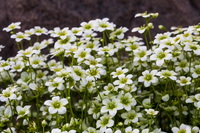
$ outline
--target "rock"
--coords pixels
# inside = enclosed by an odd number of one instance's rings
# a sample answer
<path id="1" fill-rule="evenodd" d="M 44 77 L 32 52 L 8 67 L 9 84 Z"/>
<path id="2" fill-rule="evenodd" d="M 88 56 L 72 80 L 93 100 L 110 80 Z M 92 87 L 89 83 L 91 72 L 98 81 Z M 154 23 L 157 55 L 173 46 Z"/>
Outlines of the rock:
<path id="1" fill-rule="evenodd" d="M 199 22 L 200 8 L 200 0 L 107 0 L 109 1 L 103 0 L 31 0 L 0 0 L 0 29 L 7 27 L 11 23 L 20 21 L 22 27 L 21 31 L 37 26 L 45 27 L 50 30 L 56 27 L 76 27 L 80 26 L 80 23 L 84 21 L 88 21 L 93 19 L 106 17 L 110 18 L 110 21 L 115 23 L 118 27 L 123 26 L 129 28 L 129 31 L 127 35 L 139 35 L 136 33 L 132 33 L 130 32 L 132 28 L 140 26 L 146 22 L 141 18 L 134 18 L 136 13 L 149 12 L 159 12 L 159 17 L 152 20 L 155 28 L 151 32 L 153 37 L 157 32 L 163 32 L 156 27 L 161 24 L 165 26 L 168 30 L 172 26 L 183 26 L 183 27 L 196 24 Z M 15 41 L 12 39 L 10 39 L 10 34 L 0 30 L 0 44 L 6 45 L 6 48 L 1 52 L 1 56 L 5 59 L 12 56 L 15 56 L 18 50 Z M 27 47 L 29 43 L 25 43 L 25 47 Z"/>

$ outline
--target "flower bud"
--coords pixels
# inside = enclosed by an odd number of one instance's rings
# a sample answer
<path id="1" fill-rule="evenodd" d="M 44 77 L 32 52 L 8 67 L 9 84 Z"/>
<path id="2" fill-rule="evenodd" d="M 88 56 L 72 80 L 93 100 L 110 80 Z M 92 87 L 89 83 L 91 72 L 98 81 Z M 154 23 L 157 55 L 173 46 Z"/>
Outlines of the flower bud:
<path id="1" fill-rule="evenodd" d="M 156 13 L 152 16 L 155 18 L 157 18 L 159 14 L 160 13 Z"/>
<path id="2" fill-rule="evenodd" d="M 123 123 L 122 122 L 118 122 L 117 126 L 123 126 Z"/>
<path id="3" fill-rule="evenodd" d="M 42 127 L 44 127 L 48 124 L 47 123 L 44 119 L 42 122 Z"/>
<path id="4" fill-rule="evenodd" d="M 148 27 L 149 29 L 153 29 L 154 28 L 153 23 L 148 23 Z"/>
<path id="5" fill-rule="evenodd" d="M 159 25 L 158 27 L 159 29 L 167 31 L 167 30 L 163 25 Z"/>
<path id="6" fill-rule="evenodd" d="M 166 102 L 167 101 L 169 100 L 169 95 L 168 94 L 163 96 L 162 95 L 162 100 Z"/>

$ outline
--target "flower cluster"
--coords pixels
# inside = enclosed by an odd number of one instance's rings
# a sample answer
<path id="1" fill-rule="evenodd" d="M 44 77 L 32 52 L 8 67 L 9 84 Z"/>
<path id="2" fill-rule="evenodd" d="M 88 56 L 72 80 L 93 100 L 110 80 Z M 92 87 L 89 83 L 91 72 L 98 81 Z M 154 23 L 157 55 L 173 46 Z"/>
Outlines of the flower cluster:
<path id="1" fill-rule="evenodd" d="M 196 133 L 200 132 L 199 126 L 200 90 L 200 61 L 199 57 L 200 53 L 200 26 L 196 25 L 185 28 L 172 27 L 172 31 L 158 34 L 152 39 L 150 32 L 154 27 L 150 20 L 157 17 L 158 13 L 143 13 L 139 13 L 134 17 L 143 17 L 147 21 L 145 26 L 132 28 L 132 32 L 138 32 L 144 35 L 145 41 L 144 43 L 141 38 L 134 36 L 124 37 L 129 28 L 123 27 L 117 28 L 115 24 L 110 22 L 108 18 L 92 20 L 88 22 L 82 22 L 79 27 L 70 28 L 66 27 L 62 29 L 58 27 L 51 30 L 37 26 L 23 32 L 19 31 L 21 22 L 13 23 L 2 30 L 12 33 L 11 38 L 15 39 L 17 45 L 19 50 L 15 57 L 11 57 L 6 60 L 0 59 L 0 101 L 2 105 L 0 108 L 0 129 L 2 133 L 31 132 L 37 133 L 41 132 L 46 133 L 164 133 L 168 132 L 179 133 Z M 51 38 L 45 40 L 41 40 L 41 36 L 49 35 Z M 27 41 L 31 44 L 26 50 L 23 47 Z M 37 36 L 36 42 L 32 42 L 31 38 Z M 0 50 L 5 47 L 1 45 Z"/>

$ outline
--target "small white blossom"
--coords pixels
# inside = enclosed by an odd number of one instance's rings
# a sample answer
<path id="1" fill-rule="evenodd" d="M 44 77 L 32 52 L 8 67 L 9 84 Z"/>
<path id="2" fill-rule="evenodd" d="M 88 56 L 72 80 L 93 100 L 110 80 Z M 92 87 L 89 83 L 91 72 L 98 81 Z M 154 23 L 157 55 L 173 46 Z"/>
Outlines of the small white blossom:
<path id="1" fill-rule="evenodd" d="M 48 100 L 43 103 L 48 106 L 49 106 L 49 109 L 48 110 L 50 114 L 55 114 L 56 113 L 61 114 L 65 114 L 66 113 L 66 109 L 65 105 L 68 104 L 68 100 L 65 98 L 60 99 L 60 97 L 58 96 L 54 97 L 53 96 L 52 100 Z"/>

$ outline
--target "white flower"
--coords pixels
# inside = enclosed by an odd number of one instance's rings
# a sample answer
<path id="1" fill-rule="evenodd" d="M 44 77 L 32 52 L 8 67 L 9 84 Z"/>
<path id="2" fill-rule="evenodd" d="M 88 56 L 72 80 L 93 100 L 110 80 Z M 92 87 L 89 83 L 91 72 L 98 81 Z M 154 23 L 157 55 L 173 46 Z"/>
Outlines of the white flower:
<path id="1" fill-rule="evenodd" d="M 2 123 L 4 120 L 4 122 L 9 121 L 12 114 L 12 110 L 11 110 L 10 106 L 4 107 L 6 106 L 0 106 L 0 115 Z"/>
<path id="2" fill-rule="evenodd" d="M 167 101 L 169 100 L 169 95 L 167 94 L 163 96 L 162 95 L 162 100 L 166 102 Z"/>
<path id="3" fill-rule="evenodd" d="M 32 55 L 34 56 L 30 57 L 30 63 L 33 68 L 37 68 L 39 66 L 45 66 L 46 65 L 44 61 L 44 58 L 42 56 Z"/>
<path id="4" fill-rule="evenodd" d="M 57 28 L 54 28 L 54 33 L 56 34 L 53 34 L 53 37 L 59 37 L 62 39 L 60 40 L 65 40 L 67 37 L 72 35 L 73 37 L 73 39 L 74 37 L 76 41 L 76 38 L 73 34 L 69 29 L 68 27 L 64 28 L 63 28 L 61 31 L 59 27 L 55 27 Z"/>
<path id="5" fill-rule="evenodd" d="M 135 110 L 131 110 L 125 113 L 122 113 L 121 117 L 124 119 L 125 119 L 124 124 L 127 125 L 129 124 L 129 122 L 135 123 L 138 122 L 139 119 L 137 118 L 142 117 L 142 114 L 140 113 L 136 113 Z"/>
<path id="6" fill-rule="evenodd" d="M 145 46 L 141 46 L 141 47 L 134 51 L 134 56 L 135 54 L 134 61 L 135 62 L 139 60 L 144 61 L 146 61 L 148 56 L 149 55 L 151 54 L 151 51 L 146 49 L 148 48 Z"/>
<path id="7" fill-rule="evenodd" d="M 127 84 L 131 84 L 134 82 L 130 79 L 134 76 L 130 74 L 126 76 L 123 74 L 118 76 L 119 80 L 114 81 L 113 84 L 116 85 L 120 85 L 117 87 L 122 88 Z"/>
<path id="8" fill-rule="evenodd" d="M 124 33 L 128 31 L 128 28 L 125 27 L 121 27 L 117 29 L 109 35 L 111 36 L 109 37 L 117 37 L 119 39 L 123 39 L 124 37 Z"/>
<path id="9" fill-rule="evenodd" d="M 34 33 L 33 29 L 29 29 L 31 30 L 26 30 L 23 32 L 29 36 L 33 35 Z"/>
<path id="10" fill-rule="evenodd" d="M 46 82 L 45 85 L 48 86 L 48 91 L 51 92 L 56 88 L 59 90 L 64 90 L 64 84 L 63 86 L 64 81 L 63 78 L 57 77 L 53 79 L 53 81 Z"/>
<path id="11" fill-rule="evenodd" d="M 162 71 L 157 73 L 156 75 L 161 77 L 159 78 L 164 78 L 165 79 L 170 78 L 172 80 L 176 80 L 177 78 L 178 77 L 174 76 L 178 74 L 173 71 L 166 70 L 162 70 Z"/>
<path id="12" fill-rule="evenodd" d="M 85 49 L 86 48 L 87 50 L 87 48 L 95 51 L 99 51 L 98 50 L 100 46 L 100 45 L 99 41 L 95 40 L 93 41 L 86 41 Z"/>
<path id="13" fill-rule="evenodd" d="M 6 48 L 4 47 L 6 46 L 0 45 L 0 51 L 4 48 Z"/>
<path id="14" fill-rule="evenodd" d="M 117 89 L 119 88 L 112 86 L 114 85 L 110 83 L 106 86 L 104 86 L 104 90 L 106 90 L 102 92 L 107 95 L 111 92 L 119 90 Z"/>
<path id="15" fill-rule="evenodd" d="M 37 70 L 36 73 L 36 81 L 38 82 L 42 80 L 45 81 L 47 80 L 47 77 L 48 71 L 44 71 L 42 72 L 41 70 Z"/>
<path id="16" fill-rule="evenodd" d="M 86 76 L 85 72 L 84 68 L 83 70 L 80 66 L 73 66 L 73 68 L 71 68 L 72 76 L 75 81 L 79 81 L 81 78 L 85 78 L 85 74 Z"/>
<path id="17" fill-rule="evenodd" d="M 143 129 L 141 133 L 149 133 L 149 129 Z"/>
<path id="18" fill-rule="evenodd" d="M 65 98 L 60 99 L 60 97 L 58 96 L 54 97 L 53 96 L 52 100 L 48 100 L 44 102 L 44 106 L 45 105 L 49 106 L 49 109 L 48 110 L 50 114 L 54 114 L 58 112 L 58 114 L 65 114 L 66 112 L 66 107 L 64 107 L 67 103 L 68 105 L 68 100 Z"/>
<path id="19" fill-rule="evenodd" d="M 82 36 L 83 37 L 79 39 L 81 40 L 88 41 L 92 41 L 92 40 L 96 35 L 97 37 L 97 33 L 93 32 L 95 31 L 89 30 L 87 31 L 85 31 Z"/>
<path id="20" fill-rule="evenodd" d="M 81 27 L 73 27 L 71 30 L 74 35 L 81 36 L 83 33 L 83 28 Z"/>
<path id="21" fill-rule="evenodd" d="M 103 105 L 106 105 L 101 108 L 101 113 L 104 113 L 109 112 L 110 115 L 115 116 L 117 112 L 117 110 L 119 110 L 123 109 L 123 104 L 121 104 L 119 99 L 114 98 L 114 100 L 113 98 L 111 102 L 109 99 L 104 99 L 103 101 Z"/>
<path id="22" fill-rule="evenodd" d="M 69 131 L 64 131 L 61 133 L 76 133 L 76 130 L 71 130 Z"/>
<path id="23" fill-rule="evenodd" d="M 13 100 L 17 98 L 16 94 L 14 93 L 16 90 L 15 86 L 14 88 L 7 87 L 9 88 L 6 88 L 5 91 L 4 89 L 0 95 L 0 101 L 5 102 L 9 101 L 8 100 L 8 99 Z"/>
<path id="24" fill-rule="evenodd" d="M 11 127 L 10 128 L 8 127 L 7 129 L 3 130 L 3 132 L 0 133 L 16 133 L 16 130 L 15 127 Z M 10 129 L 12 129 L 10 130 Z M 11 131 L 12 130 L 12 131 Z"/>
<path id="25" fill-rule="evenodd" d="M 0 63 L 0 72 L 4 71 L 5 70 L 9 70 L 11 66 L 12 65 L 14 64 L 12 62 L 8 62 L 8 61 L 1 60 Z M 11 63 L 12 63 L 12 64 L 11 64 Z"/>
<path id="26" fill-rule="evenodd" d="M 187 51 L 193 51 L 195 54 L 200 55 L 200 45 L 199 47 L 198 42 L 184 42 L 185 45 L 184 50 Z"/>
<path id="27" fill-rule="evenodd" d="M 43 34 L 47 35 L 48 33 L 46 32 L 48 32 L 46 28 L 42 28 L 39 26 L 35 26 L 33 30 L 32 28 L 31 31 L 34 31 L 34 34 L 38 36 L 42 35 Z"/>
<path id="28" fill-rule="evenodd" d="M 55 49 L 61 48 L 66 49 L 68 49 L 68 47 L 71 47 L 71 43 L 75 41 L 76 39 L 76 38 L 71 32 L 69 33 L 65 36 L 64 37 L 60 36 L 63 37 L 57 41 L 56 42 L 54 46 Z"/>
<path id="29" fill-rule="evenodd" d="M 184 60 L 181 60 L 181 62 L 175 62 L 175 65 L 179 65 L 174 69 L 177 71 L 185 70 L 183 71 L 188 72 L 189 70 L 189 63 L 186 59 L 182 59 Z"/>
<path id="30" fill-rule="evenodd" d="M 17 106 L 16 109 L 18 114 L 17 119 L 21 118 L 29 114 L 30 112 L 30 110 L 29 110 L 31 106 L 29 105 L 22 107 L 21 106 Z"/>
<path id="31" fill-rule="evenodd" d="M 143 76 L 140 76 L 138 80 L 140 82 L 144 82 L 144 86 L 147 87 L 148 87 L 152 84 L 150 83 L 157 83 L 158 81 L 157 77 L 153 76 L 157 74 L 157 70 L 152 70 L 150 73 L 149 70 L 144 70 L 146 71 L 142 72 Z"/>
<path id="32" fill-rule="evenodd" d="M 166 38 L 168 39 L 160 40 L 160 44 L 159 47 L 162 48 L 169 48 L 167 49 L 172 50 L 176 47 L 174 46 L 177 46 L 175 42 L 172 41 L 174 41 L 173 38 Z"/>
<path id="33" fill-rule="evenodd" d="M 107 127 L 112 127 L 114 125 L 114 121 L 111 119 L 113 116 L 106 114 L 104 114 L 101 118 L 100 116 L 100 120 L 97 121 L 96 126 L 98 129 L 100 126 L 100 131 L 104 132 L 105 131 Z"/>
<path id="34" fill-rule="evenodd" d="M 158 34 L 155 36 L 154 43 L 156 44 L 160 44 L 161 41 L 164 41 L 170 38 L 171 34 L 170 32 L 167 32 L 163 34 L 161 33 L 162 34 Z"/>
<path id="35" fill-rule="evenodd" d="M 61 133 L 61 130 L 57 128 L 56 128 L 52 130 L 51 133 Z"/>
<path id="36" fill-rule="evenodd" d="M 114 75 L 111 77 L 115 78 L 119 76 L 128 72 L 128 69 L 124 68 L 126 69 L 122 69 L 122 67 L 118 67 L 116 70 L 116 72 L 112 72 L 111 75 Z"/>
<path id="37" fill-rule="evenodd" d="M 135 42 L 131 43 L 126 43 L 125 46 L 126 46 L 125 50 L 128 51 L 133 51 L 133 52 L 137 50 L 139 47 L 140 49 L 140 46 L 144 43 L 140 42 Z"/>
<path id="38" fill-rule="evenodd" d="M 108 20 L 110 19 L 107 18 L 105 18 L 101 20 L 100 19 L 96 19 L 95 23 L 94 21 L 94 26 L 96 31 L 103 32 L 105 30 L 114 30 L 114 28 L 116 25 L 112 23 L 109 23 Z"/>
<path id="39" fill-rule="evenodd" d="M 191 133 L 191 129 L 190 126 L 184 125 L 186 124 L 181 124 L 179 128 L 177 127 L 173 127 L 172 129 L 173 133 Z"/>
<path id="40" fill-rule="evenodd" d="M 130 111 L 132 106 L 135 106 L 137 103 L 135 99 L 131 97 L 133 96 L 128 92 L 129 93 L 124 94 L 126 95 L 122 94 L 118 94 L 120 95 L 118 96 L 120 100 L 120 103 L 123 104 L 123 108 L 127 111 Z"/>
<path id="41" fill-rule="evenodd" d="M 144 26 L 140 26 L 142 27 L 137 27 L 132 29 L 132 32 L 136 32 L 137 31 L 141 34 L 143 34 L 146 30 L 147 28 Z"/>
<path id="42" fill-rule="evenodd" d="M 162 130 L 157 128 L 153 130 L 154 131 L 149 133 L 168 133 L 166 132 L 160 131 Z"/>
<path id="43" fill-rule="evenodd" d="M 40 108 L 40 112 L 41 111 L 43 116 L 47 114 L 48 112 L 48 106 L 41 106 Z"/>
<path id="44" fill-rule="evenodd" d="M 100 62 L 102 59 L 100 58 L 96 58 L 96 59 L 92 56 L 91 56 L 85 61 L 84 62 L 84 63 L 90 66 L 103 67 L 102 63 L 101 65 Z"/>
<path id="45" fill-rule="evenodd" d="M 104 46 L 103 48 L 99 48 L 98 54 L 101 55 L 103 55 L 107 53 L 111 56 L 113 56 L 116 51 L 117 53 L 117 51 L 114 47 L 114 45 L 109 43 L 108 46 Z"/>
<path id="46" fill-rule="evenodd" d="M 92 105 L 90 109 L 89 107 L 88 114 L 92 114 L 94 119 L 98 119 L 100 115 L 101 111 L 100 112 L 101 108 L 101 104 L 99 102 L 95 101 L 92 103 Z"/>
<path id="47" fill-rule="evenodd" d="M 18 85 L 19 84 L 24 84 L 22 83 L 27 84 L 30 82 L 30 81 L 35 78 L 35 73 L 31 73 L 23 72 L 21 74 L 21 78 L 17 80 Z M 33 79 L 31 79 L 31 78 L 32 78 Z"/>
<path id="48" fill-rule="evenodd" d="M 146 12 L 142 13 L 138 13 L 135 15 L 135 19 L 136 17 L 140 17 L 140 16 L 144 18 L 148 18 L 154 16 L 152 17 L 157 17 L 158 15 L 158 13 L 150 13 L 146 14 L 148 13 Z"/>
<path id="49" fill-rule="evenodd" d="M 87 75 L 88 74 L 86 78 L 86 80 L 91 81 L 95 81 L 96 79 L 100 79 L 101 77 L 101 75 L 106 75 L 106 70 L 105 70 L 101 68 L 97 68 L 94 66 L 90 66 L 90 69 L 86 70 Z"/>
<path id="50" fill-rule="evenodd" d="M 193 72 L 192 75 L 193 78 L 196 78 L 200 76 L 200 65 L 195 65 L 195 67 L 193 68 L 191 68 L 191 72 Z"/>
<path id="51" fill-rule="evenodd" d="M 14 38 L 16 42 L 19 42 L 23 40 L 23 39 L 30 40 L 30 39 L 29 35 L 25 34 L 21 32 L 19 32 L 10 36 L 12 37 L 10 38 Z"/>
<path id="52" fill-rule="evenodd" d="M 199 133 L 199 127 L 195 126 L 194 126 L 191 131 L 191 133 Z"/>
<path id="53" fill-rule="evenodd" d="M 3 27 L 3 31 L 9 32 L 10 31 L 16 29 L 20 29 L 21 27 L 20 26 L 21 22 L 14 22 L 16 23 L 11 23 L 8 27 L 4 28 Z"/>
<path id="54" fill-rule="evenodd" d="M 75 53 L 74 58 L 75 58 L 79 59 L 77 60 L 79 63 L 83 61 L 85 59 L 89 59 L 91 55 L 90 56 L 91 49 L 89 49 L 79 48 Z"/>
<path id="55" fill-rule="evenodd" d="M 12 65 L 12 69 L 11 72 L 18 71 L 16 72 L 21 72 L 25 66 L 24 67 L 24 62 L 23 62 L 19 60 L 17 61 L 16 62 L 16 63 Z"/>
<path id="56" fill-rule="evenodd" d="M 91 31 L 94 27 L 94 21 L 90 21 L 87 23 L 88 22 L 83 22 L 80 24 L 82 27 L 84 31 Z"/>
<path id="57" fill-rule="evenodd" d="M 156 54 L 151 55 L 150 58 L 152 60 L 156 60 L 156 65 L 159 66 L 163 65 L 164 64 L 164 60 L 168 60 L 172 59 L 172 54 L 168 53 L 170 52 L 170 50 L 166 50 L 164 51 L 160 48 L 158 48 L 154 50 L 154 53 Z"/>
<path id="58" fill-rule="evenodd" d="M 27 57 L 31 57 L 34 52 L 33 49 L 33 47 L 28 47 L 27 49 L 18 51 L 17 57 L 25 57 L 23 56 Z"/>
<path id="59" fill-rule="evenodd" d="M 187 77 L 187 78 L 184 76 L 180 76 L 180 80 L 176 80 L 176 82 L 180 84 L 182 86 L 188 85 L 191 84 L 190 80 L 191 82 L 191 77 Z"/>
<path id="60" fill-rule="evenodd" d="M 146 109 L 144 110 L 148 113 L 146 114 L 153 115 L 157 115 L 159 111 L 155 111 L 154 109 Z"/>

